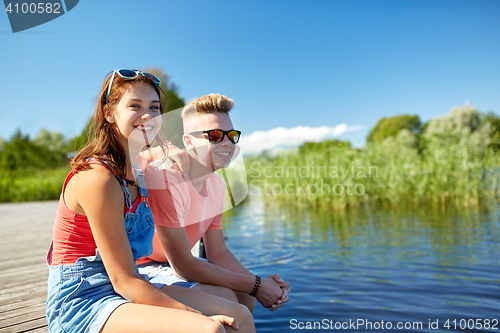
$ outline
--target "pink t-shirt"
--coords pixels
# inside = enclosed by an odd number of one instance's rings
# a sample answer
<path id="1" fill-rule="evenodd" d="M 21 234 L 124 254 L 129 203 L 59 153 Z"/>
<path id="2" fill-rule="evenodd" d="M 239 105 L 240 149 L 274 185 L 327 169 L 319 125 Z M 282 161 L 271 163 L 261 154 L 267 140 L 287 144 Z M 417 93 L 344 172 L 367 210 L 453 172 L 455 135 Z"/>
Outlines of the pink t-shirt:
<path id="1" fill-rule="evenodd" d="M 194 188 L 190 180 L 182 180 L 181 172 L 164 169 L 158 169 L 150 164 L 146 169 L 146 185 L 150 196 L 149 201 L 153 215 L 155 225 L 170 228 L 185 228 L 191 249 L 208 229 L 222 230 L 222 215 L 226 188 L 224 182 L 217 173 L 213 173 L 206 181 L 206 196 L 201 196 Z M 149 256 L 138 260 L 137 264 L 145 263 L 152 260 L 160 262 L 168 262 L 167 258 L 156 233 L 153 239 L 153 253 Z"/>

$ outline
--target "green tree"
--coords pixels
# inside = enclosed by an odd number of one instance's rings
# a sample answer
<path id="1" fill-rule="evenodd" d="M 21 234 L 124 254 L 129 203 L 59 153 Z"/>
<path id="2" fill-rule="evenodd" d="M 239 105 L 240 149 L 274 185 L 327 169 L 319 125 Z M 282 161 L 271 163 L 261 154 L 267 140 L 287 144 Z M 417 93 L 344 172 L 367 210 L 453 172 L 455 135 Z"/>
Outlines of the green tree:
<path id="1" fill-rule="evenodd" d="M 448 159 L 448 155 L 453 154 L 462 156 L 464 162 L 478 160 L 486 153 L 490 146 L 492 126 L 490 122 L 483 121 L 484 116 L 474 108 L 468 107 L 460 107 L 452 110 L 448 115 L 430 120 L 422 136 L 425 141 L 425 149 L 426 153 L 433 155 L 436 160 L 440 155 L 442 159 Z"/>
<path id="2" fill-rule="evenodd" d="M 65 140 L 63 135 L 57 132 L 50 132 L 45 129 L 41 129 L 35 138 L 33 142 L 39 146 L 44 147 L 53 152 L 63 152 L 65 148 L 66 144 Z"/>
<path id="3" fill-rule="evenodd" d="M 40 146 L 31 141 L 28 135 L 23 135 L 18 129 L 9 142 L 5 143 L 4 148 L 0 156 L 0 169 L 12 170 L 29 168 L 44 169 L 56 167 L 60 165 L 64 162 L 64 158 L 62 154 L 58 152 L 53 152 L 44 146 Z"/>
<path id="4" fill-rule="evenodd" d="M 420 120 L 418 116 L 406 115 L 397 116 L 388 118 L 381 118 L 368 134 L 367 139 L 367 143 L 380 143 L 385 139 L 389 137 L 396 137 L 401 130 L 406 129 L 415 134 L 419 133 L 421 126 Z"/>
<path id="5" fill-rule="evenodd" d="M 489 123 L 491 127 L 490 137 L 491 141 L 490 145 L 495 151 L 499 151 L 500 149 L 500 117 L 493 112 L 490 111 L 485 115 L 484 120 L 485 123 Z"/>
<path id="6" fill-rule="evenodd" d="M 459 107 L 451 110 L 450 114 L 430 120 L 426 130 L 425 137 L 431 137 L 437 135 L 443 135 L 447 136 L 451 135 L 467 133 L 472 133 L 480 128 L 483 122 L 483 115 L 474 108 L 466 107 Z"/>
<path id="7" fill-rule="evenodd" d="M 4 147 L 5 143 L 4 139 L 1 137 L 0 138 L 0 153 L 1 153 Z"/>

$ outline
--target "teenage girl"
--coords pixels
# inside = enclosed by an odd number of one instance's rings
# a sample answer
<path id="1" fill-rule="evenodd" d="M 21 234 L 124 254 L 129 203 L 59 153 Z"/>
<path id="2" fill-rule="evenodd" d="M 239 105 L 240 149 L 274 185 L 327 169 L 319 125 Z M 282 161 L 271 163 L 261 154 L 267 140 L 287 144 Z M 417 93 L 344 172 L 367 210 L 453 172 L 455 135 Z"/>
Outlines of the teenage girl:
<path id="1" fill-rule="evenodd" d="M 158 136 L 165 108 L 161 101 L 160 79 L 151 74 L 134 70 L 120 69 L 112 72 L 104 82 L 93 118 L 93 130 L 91 140 L 71 162 L 72 170 L 64 182 L 54 227 L 53 241 L 47 257 L 50 270 L 48 284 L 47 317 L 50 332 L 234 332 L 255 332 L 253 318 L 245 306 L 195 290 L 172 286 L 155 286 L 138 274 L 134 261 L 151 253 L 154 224 L 142 173 L 134 162 L 140 160 L 141 151 L 156 140 L 167 157 L 165 142 Z"/>

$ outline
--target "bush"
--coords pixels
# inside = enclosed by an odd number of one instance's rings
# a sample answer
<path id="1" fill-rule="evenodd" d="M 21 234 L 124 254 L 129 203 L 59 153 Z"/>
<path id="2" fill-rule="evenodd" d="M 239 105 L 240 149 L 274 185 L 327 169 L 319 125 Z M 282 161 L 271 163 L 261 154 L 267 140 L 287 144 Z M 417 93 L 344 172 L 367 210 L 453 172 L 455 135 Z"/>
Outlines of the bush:
<path id="1" fill-rule="evenodd" d="M 64 180 L 69 171 L 69 166 L 64 166 L 53 170 L 42 170 L 26 169 L 2 172 L 0 175 L 0 202 L 42 201 L 43 200 L 55 200 L 59 198 Z"/>
<path id="2" fill-rule="evenodd" d="M 380 119 L 374 127 L 369 133 L 367 137 L 367 142 L 372 143 L 380 143 L 385 139 L 389 137 L 396 137 L 401 130 L 405 129 L 414 133 L 418 134 L 420 130 L 421 124 L 420 120 L 418 116 L 405 115 L 402 115 L 389 118 L 384 118 Z"/>

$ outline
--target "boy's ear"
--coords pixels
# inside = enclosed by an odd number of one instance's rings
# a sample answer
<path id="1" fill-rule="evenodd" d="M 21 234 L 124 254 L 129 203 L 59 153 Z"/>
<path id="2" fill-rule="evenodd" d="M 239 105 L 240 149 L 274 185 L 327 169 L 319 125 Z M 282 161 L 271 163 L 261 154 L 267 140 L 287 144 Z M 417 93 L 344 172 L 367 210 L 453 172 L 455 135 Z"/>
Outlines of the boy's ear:
<path id="1" fill-rule="evenodd" d="M 115 121 L 113 113 L 109 110 L 108 106 L 104 106 L 103 112 L 104 110 L 104 116 L 106 120 L 110 123 L 113 123 Z"/>
<path id="2" fill-rule="evenodd" d="M 186 149 L 193 149 L 195 148 L 194 144 L 192 140 L 192 136 L 187 134 L 184 134 L 183 137 L 183 142 Z"/>

